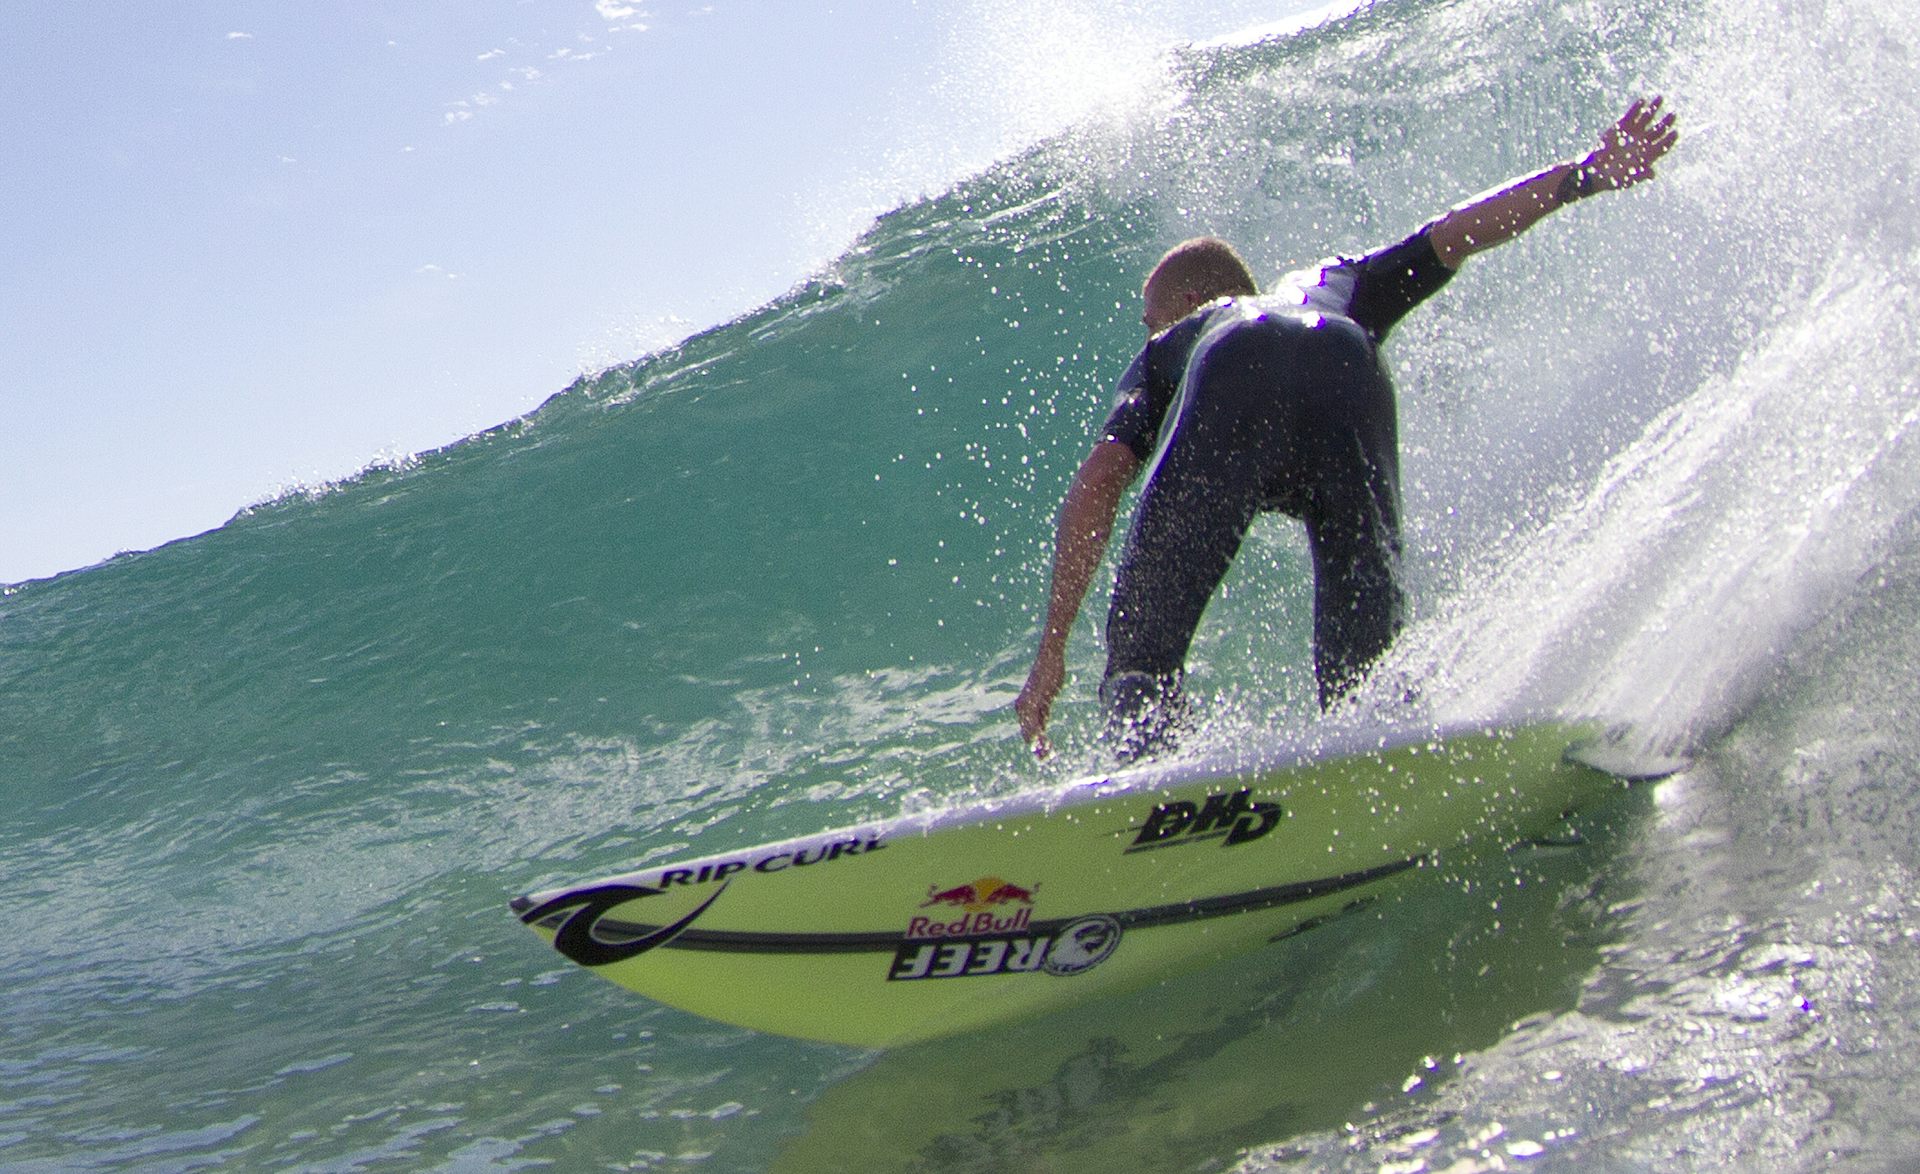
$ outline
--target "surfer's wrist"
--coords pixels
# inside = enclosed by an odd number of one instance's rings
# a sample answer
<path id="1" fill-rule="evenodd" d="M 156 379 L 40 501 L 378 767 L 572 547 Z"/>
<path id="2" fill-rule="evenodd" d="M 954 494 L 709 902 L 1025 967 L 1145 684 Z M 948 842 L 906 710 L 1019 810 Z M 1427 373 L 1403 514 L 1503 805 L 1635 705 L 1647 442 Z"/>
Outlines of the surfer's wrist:
<path id="1" fill-rule="evenodd" d="M 1555 191 L 1556 198 L 1560 205 L 1564 206 L 1588 197 L 1604 189 L 1591 155 L 1583 159 L 1569 163 Z"/>

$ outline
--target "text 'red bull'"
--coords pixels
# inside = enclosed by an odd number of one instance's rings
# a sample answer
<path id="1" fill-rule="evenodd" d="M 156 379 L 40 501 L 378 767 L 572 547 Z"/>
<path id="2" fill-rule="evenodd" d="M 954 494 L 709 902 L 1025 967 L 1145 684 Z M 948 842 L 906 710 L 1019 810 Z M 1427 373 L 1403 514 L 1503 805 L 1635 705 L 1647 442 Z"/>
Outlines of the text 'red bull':
<path id="1" fill-rule="evenodd" d="M 1035 893 L 1033 889 L 1013 884 L 992 875 L 970 883 L 943 889 L 932 885 L 921 909 L 944 907 L 960 910 L 963 915 L 954 919 L 935 916 L 916 916 L 910 921 L 906 934 L 909 939 L 946 938 L 1018 932 L 1030 924 Z M 1008 906 L 1019 906 L 1009 912 Z"/>

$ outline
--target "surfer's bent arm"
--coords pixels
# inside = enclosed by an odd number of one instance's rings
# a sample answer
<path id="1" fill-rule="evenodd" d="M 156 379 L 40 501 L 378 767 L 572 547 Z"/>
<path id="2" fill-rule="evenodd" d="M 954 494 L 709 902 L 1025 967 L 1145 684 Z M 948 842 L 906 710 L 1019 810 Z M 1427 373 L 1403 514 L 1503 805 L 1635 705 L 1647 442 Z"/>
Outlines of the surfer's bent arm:
<path id="1" fill-rule="evenodd" d="M 1673 146 L 1677 138 L 1672 114 L 1661 117 L 1662 98 L 1656 97 L 1644 101 L 1636 100 L 1618 122 L 1604 133 L 1600 147 L 1580 159 L 1560 162 L 1463 203 L 1436 220 L 1427 231 L 1437 257 L 1450 268 L 1458 269 L 1468 256 L 1515 238 L 1552 211 L 1599 191 L 1622 189 L 1654 176 L 1653 164 Z"/>
<path id="2" fill-rule="evenodd" d="M 1065 498 L 1057 525 L 1049 601 L 1036 659 L 1015 704 L 1023 737 L 1043 754 L 1047 751 L 1043 737 L 1053 702 L 1065 682 L 1065 655 L 1068 636 L 1107 547 L 1122 495 L 1137 476 L 1143 463 L 1127 444 L 1104 439 L 1095 445 L 1076 473 Z"/>

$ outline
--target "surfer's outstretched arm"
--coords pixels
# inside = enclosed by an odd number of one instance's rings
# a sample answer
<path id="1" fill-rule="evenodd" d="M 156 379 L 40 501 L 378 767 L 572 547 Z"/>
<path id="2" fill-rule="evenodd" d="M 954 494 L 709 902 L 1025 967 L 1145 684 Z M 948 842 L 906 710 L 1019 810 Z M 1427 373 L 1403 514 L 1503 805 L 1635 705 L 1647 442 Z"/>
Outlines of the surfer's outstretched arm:
<path id="1" fill-rule="evenodd" d="M 1045 733 L 1052 705 L 1065 681 L 1065 655 L 1068 636 L 1109 541 L 1121 497 L 1138 474 L 1142 463 L 1126 444 L 1111 441 L 1098 442 L 1078 470 L 1066 496 L 1057 525 L 1049 603 L 1036 658 L 1015 705 L 1023 737 L 1042 758 L 1050 752 Z"/>
<path id="2" fill-rule="evenodd" d="M 1603 134 L 1600 147 L 1582 158 L 1560 162 L 1463 203 L 1434 222 L 1428 234 L 1438 258 L 1450 268 L 1458 268 L 1468 256 L 1517 237 L 1550 212 L 1593 193 L 1629 187 L 1654 175 L 1653 165 L 1678 141 L 1674 114 L 1661 115 L 1662 99 L 1657 97 L 1635 101 L 1617 123 Z"/>

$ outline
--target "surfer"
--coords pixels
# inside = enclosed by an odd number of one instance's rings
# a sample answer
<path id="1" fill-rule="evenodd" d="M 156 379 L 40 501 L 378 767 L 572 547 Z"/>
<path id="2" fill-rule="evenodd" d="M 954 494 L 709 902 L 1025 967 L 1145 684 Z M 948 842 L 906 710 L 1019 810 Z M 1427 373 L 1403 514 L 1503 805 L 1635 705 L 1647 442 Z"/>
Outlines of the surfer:
<path id="1" fill-rule="evenodd" d="M 1653 166 L 1676 142 L 1675 119 L 1656 97 L 1633 104 L 1587 156 L 1546 167 L 1457 206 L 1395 244 L 1357 258 L 1336 257 L 1290 275 L 1262 296 L 1245 262 L 1227 242 L 1208 236 L 1177 245 L 1155 266 L 1141 289 L 1149 341 L 1119 380 L 1114 407 L 1070 485 L 1057 524 L 1049 603 L 1036 658 L 1015 704 L 1023 737 L 1044 757 L 1050 708 L 1064 684 L 1066 639 L 1107 545 L 1123 492 L 1151 465 L 1119 561 L 1107 622 L 1108 659 L 1100 691 L 1117 751 L 1128 760 L 1162 743 L 1181 716 L 1185 656 L 1203 612 L 1258 513 L 1280 511 L 1304 522 L 1314 566 L 1313 658 L 1321 708 L 1329 708 L 1356 685 L 1399 632 L 1404 602 L 1396 568 L 1401 548 L 1396 402 L 1377 349 L 1394 323 L 1444 285 L 1469 256 L 1512 239 L 1558 208 L 1602 191 L 1624 189 L 1653 176 Z"/>

